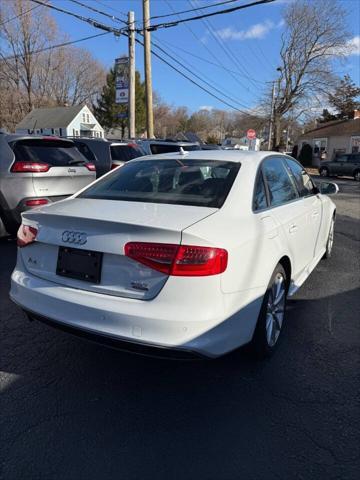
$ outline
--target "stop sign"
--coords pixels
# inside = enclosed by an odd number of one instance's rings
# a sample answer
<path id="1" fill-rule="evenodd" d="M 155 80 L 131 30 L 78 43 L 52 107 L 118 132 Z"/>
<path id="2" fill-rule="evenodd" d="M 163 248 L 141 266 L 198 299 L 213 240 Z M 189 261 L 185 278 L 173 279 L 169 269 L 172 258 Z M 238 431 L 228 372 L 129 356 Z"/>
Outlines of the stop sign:
<path id="1" fill-rule="evenodd" d="M 247 132 L 247 137 L 250 141 L 251 140 L 256 138 L 256 131 L 253 129 L 248 129 Z"/>

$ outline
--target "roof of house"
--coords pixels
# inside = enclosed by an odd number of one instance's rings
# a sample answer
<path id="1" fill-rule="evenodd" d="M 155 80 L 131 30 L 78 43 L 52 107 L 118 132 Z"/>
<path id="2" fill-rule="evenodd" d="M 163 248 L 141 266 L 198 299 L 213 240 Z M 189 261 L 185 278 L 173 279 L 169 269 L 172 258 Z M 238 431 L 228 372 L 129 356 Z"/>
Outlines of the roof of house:
<path id="1" fill-rule="evenodd" d="M 53 128 L 66 128 L 82 109 L 84 105 L 75 105 L 77 106 L 65 107 L 39 108 L 33 110 L 26 115 L 23 120 L 16 125 L 16 129 L 30 129 Z"/>
<path id="2" fill-rule="evenodd" d="M 308 131 L 301 135 L 300 138 L 315 138 L 320 137 L 339 136 L 343 136 L 360 135 L 360 120 L 358 117 L 357 119 L 343 120 L 339 120 L 325 123 L 321 125 L 315 129 Z"/>

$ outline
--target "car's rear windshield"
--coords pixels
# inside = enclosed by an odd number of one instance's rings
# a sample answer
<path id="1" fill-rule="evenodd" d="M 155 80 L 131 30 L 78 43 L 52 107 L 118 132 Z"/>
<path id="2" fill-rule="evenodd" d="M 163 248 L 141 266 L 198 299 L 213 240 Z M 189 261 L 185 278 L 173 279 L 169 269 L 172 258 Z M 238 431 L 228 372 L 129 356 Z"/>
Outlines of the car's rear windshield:
<path id="1" fill-rule="evenodd" d="M 172 204 L 201 206 L 219 208 L 223 205 L 235 179 L 240 167 L 240 163 L 223 161 L 207 160 L 195 160 L 187 159 L 169 160 L 153 159 L 155 160 L 134 161 L 126 164 L 84 191 L 79 197 L 85 198 Z"/>
<path id="2" fill-rule="evenodd" d="M 110 145 L 111 157 L 112 159 L 124 162 L 126 162 L 135 158 L 145 155 L 145 154 L 141 147 L 135 144 L 133 145 Z"/>
<path id="3" fill-rule="evenodd" d="M 74 143 L 68 141 L 35 139 L 18 140 L 11 145 L 17 161 L 36 162 L 46 163 L 52 166 L 58 166 L 79 165 L 87 163 L 87 159 L 79 152 Z"/>
<path id="4" fill-rule="evenodd" d="M 153 155 L 154 154 L 159 154 L 175 152 L 180 151 L 180 145 L 175 144 L 157 144 L 155 143 L 150 145 L 150 149 Z M 193 145 L 189 144 L 191 145 L 181 145 L 182 149 L 186 151 L 191 151 L 200 150 L 200 147 L 197 145 Z"/>

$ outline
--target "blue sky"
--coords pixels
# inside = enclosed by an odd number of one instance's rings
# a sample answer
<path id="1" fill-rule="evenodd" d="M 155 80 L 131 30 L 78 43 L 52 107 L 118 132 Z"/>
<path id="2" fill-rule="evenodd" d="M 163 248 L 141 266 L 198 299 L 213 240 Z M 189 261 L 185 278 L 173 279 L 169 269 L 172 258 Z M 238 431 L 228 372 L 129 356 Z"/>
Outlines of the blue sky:
<path id="1" fill-rule="evenodd" d="M 159 30 L 153 33 L 153 39 L 192 71 L 206 80 L 232 99 L 225 98 L 229 103 L 241 109 L 251 108 L 256 105 L 268 82 L 276 78 L 276 67 L 278 67 L 280 39 L 283 28 L 282 21 L 282 10 L 290 0 L 277 0 L 269 5 L 261 5 L 240 11 L 210 18 L 210 29 L 214 34 L 209 33 L 209 24 L 199 20 L 171 28 Z M 178 106 L 186 105 L 192 111 L 202 107 L 229 108 L 180 76 L 157 59 L 153 57 L 153 87 L 166 102 Z M 354 47 L 354 53 L 341 62 L 336 62 L 336 71 L 341 74 L 349 73 L 355 82 L 360 83 L 360 0 L 340 0 L 348 15 L 348 27 Z M 127 53 L 127 41 L 125 37 L 116 38 L 110 34 L 105 36 L 77 44 L 90 50 L 96 58 L 108 68 L 112 65 L 116 57 Z M 125 19 L 128 10 L 134 10 L 137 21 L 142 18 L 142 0 L 79 0 L 90 6 Z M 151 16 L 166 14 L 219 2 L 220 0 L 151 0 Z M 71 40 L 101 32 L 91 26 L 81 21 L 63 14 L 53 12 L 61 30 L 67 33 Z M 118 28 L 123 25 L 76 5 L 69 0 L 53 0 L 53 4 Z M 142 47 L 136 46 L 136 66 L 143 76 L 143 56 Z M 227 54 L 216 41 L 214 37 L 220 37 Z M 214 63 L 221 63 L 224 69 L 199 59 L 201 58 Z M 157 20 L 159 22 L 174 20 L 173 16 Z M 234 5 L 230 4 L 217 9 L 228 8 Z M 183 14 L 185 17 L 200 13 Z M 244 0 L 244 4 L 251 0 Z M 213 11 L 208 9 L 203 12 Z"/>

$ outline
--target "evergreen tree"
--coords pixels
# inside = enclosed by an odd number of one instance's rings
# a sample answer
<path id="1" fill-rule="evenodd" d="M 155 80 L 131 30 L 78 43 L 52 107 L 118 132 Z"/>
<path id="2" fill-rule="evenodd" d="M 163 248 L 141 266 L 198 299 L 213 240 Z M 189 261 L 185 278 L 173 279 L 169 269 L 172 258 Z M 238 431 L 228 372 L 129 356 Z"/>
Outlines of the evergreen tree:
<path id="1" fill-rule="evenodd" d="M 93 106 L 95 115 L 99 122 L 105 129 L 116 128 L 120 128 L 122 132 L 123 137 L 128 123 L 128 118 L 123 119 L 116 117 L 120 113 L 125 113 L 128 109 L 128 105 L 119 105 L 115 103 L 115 69 L 111 68 L 107 76 L 105 85 L 100 96 L 97 101 L 97 104 Z M 145 84 L 141 81 L 140 74 L 137 70 L 135 76 L 135 95 L 136 99 L 135 104 L 135 109 L 136 129 L 137 133 L 141 132 L 145 127 L 145 120 L 146 116 L 145 111 Z"/>
<path id="2" fill-rule="evenodd" d="M 336 110 L 337 114 L 336 116 L 340 119 L 345 118 L 352 118 L 353 114 L 353 111 L 360 108 L 360 89 L 351 79 L 349 75 L 345 75 L 335 90 L 333 94 L 329 93 L 328 97 L 330 105 Z"/>

